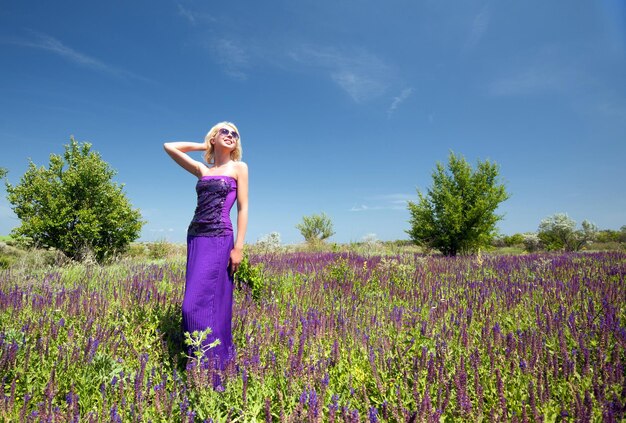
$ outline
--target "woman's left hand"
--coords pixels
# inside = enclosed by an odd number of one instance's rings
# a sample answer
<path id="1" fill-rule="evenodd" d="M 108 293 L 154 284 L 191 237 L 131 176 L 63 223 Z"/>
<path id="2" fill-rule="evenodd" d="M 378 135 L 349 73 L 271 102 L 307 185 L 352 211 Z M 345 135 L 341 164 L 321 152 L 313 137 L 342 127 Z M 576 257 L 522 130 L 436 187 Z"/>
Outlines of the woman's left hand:
<path id="1" fill-rule="evenodd" d="M 230 260 L 229 264 L 231 275 L 234 275 L 243 259 L 243 250 L 238 248 L 233 248 L 230 253 Z"/>

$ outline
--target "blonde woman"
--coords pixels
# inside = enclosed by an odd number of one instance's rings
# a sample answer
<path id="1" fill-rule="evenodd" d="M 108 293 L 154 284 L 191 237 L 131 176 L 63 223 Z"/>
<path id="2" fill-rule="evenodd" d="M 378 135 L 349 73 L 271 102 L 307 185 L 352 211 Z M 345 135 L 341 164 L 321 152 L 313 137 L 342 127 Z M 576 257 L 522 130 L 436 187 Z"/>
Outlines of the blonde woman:
<path id="1" fill-rule="evenodd" d="M 213 331 L 202 344 L 206 360 L 222 370 L 234 354 L 231 328 L 233 288 L 233 275 L 242 261 L 244 241 L 248 220 L 248 167 L 241 159 L 242 155 L 241 139 L 237 127 L 229 122 L 221 122 L 212 127 L 206 136 L 204 143 L 186 142 L 168 142 L 164 144 L 165 151 L 183 168 L 198 178 L 196 185 L 197 206 L 187 234 L 187 259 L 185 292 L 182 307 L 184 332 L 202 331 L 209 327 Z M 229 212 L 236 200 L 237 206 L 237 232 L 235 240 Z M 193 151 L 204 151 L 205 163 L 194 160 L 187 153 Z M 208 350 L 208 345 L 218 338 L 220 342 L 218 346 Z M 213 384 L 219 384 L 219 379 L 215 379 Z"/>

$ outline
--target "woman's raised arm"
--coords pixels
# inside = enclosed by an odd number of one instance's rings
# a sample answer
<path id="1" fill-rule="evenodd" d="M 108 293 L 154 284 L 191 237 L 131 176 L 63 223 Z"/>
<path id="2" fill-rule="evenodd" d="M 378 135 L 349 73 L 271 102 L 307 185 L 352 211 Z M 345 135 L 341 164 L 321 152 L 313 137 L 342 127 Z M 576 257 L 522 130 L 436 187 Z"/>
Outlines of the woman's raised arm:
<path id="1" fill-rule="evenodd" d="M 204 151 L 206 147 L 205 143 L 189 142 L 165 142 L 163 146 L 168 155 L 177 163 L 186 170 L 199 178 L 202 176 L 201 167 L 201 163 L 193 159 L 186 153 L 192 151 Z"/>

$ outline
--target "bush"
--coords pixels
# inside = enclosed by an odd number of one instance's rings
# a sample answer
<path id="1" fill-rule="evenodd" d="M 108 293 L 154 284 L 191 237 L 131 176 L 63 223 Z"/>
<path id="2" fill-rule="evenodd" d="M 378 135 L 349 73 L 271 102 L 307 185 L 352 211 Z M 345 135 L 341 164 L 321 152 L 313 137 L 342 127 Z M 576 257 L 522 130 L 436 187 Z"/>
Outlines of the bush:
<path id="1" fill-rule="evenodd" d="M 10 267 L 10 266 L 14 261 L 13 259 L 7 256 L 1 255 L 0 256 L 0 269 L 6 269 Z"/>
<path id="2" fill-rule="evenodd" d="M 124 254 L 124 258 L 137 259 L 143 259 L 148 257 L 148 246 L 144 243 L 141 242 L 137 243 L 131 243 L 127 249 Z"/>
<path id="3" fill-rule="evenodd" d="M 16 264 L 21 257 L 26 254 L 25 252 L 8 244 L 4 241 L 0 241 L 0 269 L 7 269 L 11 267 Z"/>
<path id="4" fill-rule="evenodd" d="M 471 253 L 489 245 L 496 232 L 495 224 L 503 217 L 494 213 L 499 204 L 508 198 L 504 185 L 499 183 L 497 165 L 488 161 L 478 163 L 476 170 L 473 170 L 463 157 L 450 153 L 447 172 L 441 163 L 437 163 L 436 170 L 432 173 L 433 184 L 425 196 L 418 190 L 419 202 L 407 202 L 411 217 L 410 221 L 411 227 L 407 232 L 412 240 L 418 245 L 439 250 L 445 255 L 453 256 L 459 253 Z"/>
<path id="5" fill-rule="evenodd" d="M 548 250 L 578 251 L 586 245 L 594 241 L 598 231 L 596 225 L 586 220 L 582 222 L 581 229 L 576 230 L 576 222 L 565 213 L 557 213 L 542 220 L 539 226 L 538 235 L 542 242 Z"/>
<path id="6" fill-rule="evenodd" d="M 524 242 L 524 235 L 519 233 L 509 236 L 505 236 L 504 238 L 504 242 L 506 246 L 510 247 L 523 244 Z"/>
<path id="7" fill-rule="evenodd" d="M 171 255 L 173 251 L 172 245 L 164 240 L 157 240 L 159 241 L 151 242 L 146 244 L 148 252 L 148 258 L 155 260 L 164 259 Z"/>
<path id="8" fill-rule="evenodd" d="M 69 261 L 68 257 L 58 250 L 52 249 L 40 249 L 30 248 L 26 250 L 16 249 L 9 254 L 8 267 L 20 273 L 35 273 L 47 270 L 51 268 L 65 266 Z M 8 257 L 4 253 L 3 257 Z"/>
<path id="9" fill-rule="evenodd" d="M 263 253 L 275 253 L 281 251 L 281 240 L 280 233 L 276 232 L 271 233 L 263 236 L 258 240 L 254 246 L 255 251 Z"/>
<path id="10" fill-rule="evenodd" d="M 523 237 L 523 244 L 527 252 L 531 253 L 536 252 L 542 249 L 543 247 L 541 240 L 536 233 L 526 233 L 522 235 Z"/>
<path id="11" fill-rule="evenodd" d="M 626 226 L 622 226 L 619 230 L 613 230 L 607 229 L 598 231 L 596 240 L 597 242 L 606 243 L 615 242 L 622 243 L 626 243 Z"/>
<path id="12" fill-rule="evenodd" d="M 243 259 L 238 268 L 235 274 L 235 278 L 239 287 L 242 283 L 249 287 L 253 299 L 258 302 L 262 295 L 264 288 L 263 268 L 263 264 L 252 265 L 249 260 L 248 254 L 245 252 Z"/>
<path id="13" fill-rule="evenodd" d="M 8 198 L 13 210 L 21 221 L 21 225 L 12 231 L 12 235 L 38 248 L 55 248 L 72 259 L 83 260 L 92 256 L 100 262 L 124 251 L 132 241 L 138 238 L 143 222 L 139 211 L 132 208 L 120 185 L 111 181 L 115 173 L 97 152 L 91 152 L 91 145 L 87 143 L 78 144 L 72 137 L 69 145 L 65 145 L 65 152 L 63 156 L 51 154 L 48 168 L 38 167 L 31 161 L 26 172 L 16 186 L 6 183 Z"/>
<path id="14" fill-rule="evenodd" d="M 313 243 L 325 240 L 334 234 L 332 220 L 324 213 L 319 214 L 314 214 L 310 216 L 304 216 L 301 223 L 296 226 L 304 238 L 309 243 Z"/>

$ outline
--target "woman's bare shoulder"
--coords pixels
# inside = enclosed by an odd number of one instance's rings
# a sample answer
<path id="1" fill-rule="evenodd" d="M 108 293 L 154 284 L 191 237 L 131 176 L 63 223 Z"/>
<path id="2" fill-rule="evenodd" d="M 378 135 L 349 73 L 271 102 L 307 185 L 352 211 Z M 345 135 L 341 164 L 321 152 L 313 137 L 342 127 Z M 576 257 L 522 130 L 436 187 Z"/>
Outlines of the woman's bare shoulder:
<path id="1" fill-rule="evenodd" d="M 236 161 L 238 162 L 234 162 L 234 168 L 237 174 L 239 174 L 243 172 L 247 173 L 248 171 L 248 167 L 246 163 L 241 161 Z"/>
<path id="2" fill-rule="evenodd" d="M 243 179 L 247 180 L 248 174 L 248 167 L 246 163 L 241 161 L 238 161 L 234 163 L 234 167 L 236 175 L 238 180 L 243 180 Z"/>

